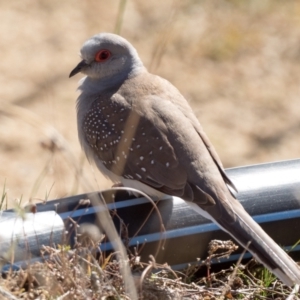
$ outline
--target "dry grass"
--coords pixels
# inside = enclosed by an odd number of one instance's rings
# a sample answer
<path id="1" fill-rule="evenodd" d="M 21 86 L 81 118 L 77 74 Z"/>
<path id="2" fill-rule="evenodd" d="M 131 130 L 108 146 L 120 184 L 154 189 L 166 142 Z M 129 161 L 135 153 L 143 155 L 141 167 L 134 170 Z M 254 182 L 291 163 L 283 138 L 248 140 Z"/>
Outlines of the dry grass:
<path id="1" fill-rule="evenodd" d="M 122 265 L 117 260 L 116 255 L 112 253 L 107 256 L 104 252 L 95 256 L 95 253 L 99 253 L 99 249 L 90 243 L 88 248 L 79 243 L 75 250 L 69 250 L 67 246 L 57 249 L 46 247 L 42 250 L 42 255 L 47 257 L 44 263 L 33 263 L 28 269 L 8 273 L 5 279 L 0 279 L 0 300 L 2 294 L 7 299 L 84 299 L 131 299 L 126 292 L 122 274 Z M 275 279 L 274 276 L 251 261 L 246 265 L 239 264 L 235 267 L 231 267 L 215 273 L 210 271 L 210 262 L 213 257 L 227 257 L 232 251 L 223 250 L 213 254 L 202 263 L 180 272 L 175 272 L 166 265 L 158 265 L 153 258 L 147 263 L 141 263 L 138 256 L 128 256 L 128 263 L 133 273 L 134 282 L 139 295 L 138 299 L 157 300 L 173 299 L 177 300 L 182 299 L 188 300 L 205 299 L 285 299 L 294 292 L 291 288 L 287 287 Z M 199 276 L 199 270 L 206 271 L 208 276 Z"/>
<path id="2" fill-rule="evenodd" d="M 81 153 L 77 139 L 75 114 L 76 84 L 78 77 L 71 80 L 67 78 L 70 71 L 78 61 L 79 48 L 85 39 L 98 32 L 120 30 L 122 35 L 131 41 L 138 50 L 146 66 L 152 71 L 168 79 L 177 86 L 190 102 L 205 129 L 218 151 L 226 167 L 299 157 L 300 107 L 299 95 L 300 7 L 299 1 L 217 1 L 213 0 L 193 1 L 156 1 L 128 0 L 123 8 L 119 1 L 52 1 L 42 0 L 8 1 L 0 0 L 1 34 L 0 46 L 2 57 L 1 61 L 0 148 L 0 177 L 2 186 L 6 182 L 10 202 L 22 195 L 23 202 L 49 197 L 54 198 L 89 190 L 107 187 L 109 183 L 98 174 L 94 175 Z M 64 141 L 58 148 L 53 146 L 57 140 L 57 132 Z M 118 13 L 124 9 L 124 16 L 118 19 Z"/>

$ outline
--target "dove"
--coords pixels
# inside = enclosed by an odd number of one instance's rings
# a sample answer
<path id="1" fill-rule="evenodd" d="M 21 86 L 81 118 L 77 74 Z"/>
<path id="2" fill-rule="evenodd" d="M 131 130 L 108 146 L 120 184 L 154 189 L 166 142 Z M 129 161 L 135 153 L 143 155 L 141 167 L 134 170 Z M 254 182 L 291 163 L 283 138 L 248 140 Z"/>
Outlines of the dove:
<path id="1" fill-rule="evenodd" d="M 188 102 L 170 82 L 156 75 L 149 73 L 143 64 L 135 48 L 125 39 L 118 35 L 107 33 L 100 33 L 87 40 L 81 48 L 81 61 L 71 72 L 69 78 L 80 72 L 86 76 L 79 83 L 80 94 L 77 100 L 77 122 L 79 141 L 89 161 L 94 162 L 100 171 L 115 183 L 140 190 L 152 197 L 160 197 L 167 195 L 180 197 L 200 214 L 216 223 L 254 256 L 260 262 L 287 285 L 300 284 L 300 269 L 284 250 L 279 247 L 248 214 L 232 192 L 235 186 L 225 173 L 220 158 L 204 131 Z"/>

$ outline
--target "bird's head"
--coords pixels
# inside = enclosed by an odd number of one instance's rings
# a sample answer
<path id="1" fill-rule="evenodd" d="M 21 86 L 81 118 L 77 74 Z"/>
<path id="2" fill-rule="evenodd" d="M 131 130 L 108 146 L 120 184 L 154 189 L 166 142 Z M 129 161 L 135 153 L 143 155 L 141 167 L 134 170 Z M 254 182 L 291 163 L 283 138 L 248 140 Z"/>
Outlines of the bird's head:
<path id="1" fill-rule="evenodd" d="M 81 49 L 81 56 L 82 60 L 70 73 L 69 78 L 80 72 L 95 80 L 113 80 L 111 81 L 123 80 L 144 68 L 135 48 L 126 40 L 118 35 L 107 33 L 100 33 L 87 40 L 83 45 Z"/>

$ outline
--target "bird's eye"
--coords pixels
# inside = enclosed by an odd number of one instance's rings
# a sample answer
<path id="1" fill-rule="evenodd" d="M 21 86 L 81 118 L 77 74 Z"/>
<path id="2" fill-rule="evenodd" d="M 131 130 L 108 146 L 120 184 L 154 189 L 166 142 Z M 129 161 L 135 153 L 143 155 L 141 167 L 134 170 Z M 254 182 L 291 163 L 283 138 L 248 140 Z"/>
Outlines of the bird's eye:
<path id="1" fill-rule="evenodd" d="M 95 56 L 95 61 L 99 62 L 103 62 L 107 60 L 111 55 L 111 52 L 108 50 L 101 50 L 97 52 Z"/>

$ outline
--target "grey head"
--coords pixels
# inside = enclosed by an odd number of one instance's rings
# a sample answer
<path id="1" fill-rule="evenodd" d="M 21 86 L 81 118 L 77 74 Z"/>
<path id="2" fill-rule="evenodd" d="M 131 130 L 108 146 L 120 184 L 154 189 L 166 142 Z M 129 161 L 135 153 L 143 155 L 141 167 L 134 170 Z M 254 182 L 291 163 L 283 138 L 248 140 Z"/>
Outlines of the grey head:
<path id="1" fill-rule="evenodd" d="M 80 72 L 86 75 L 89 80 L 105 86 L 113 86 L 123 81 L 127 78 L 133 76 L 145 68 L 144 67 L 134 47 L 125 39 L 115 34 L 107 33 L 102 33 L 95 35 L 86 41 L 81 48 L 81 56 L 82 60 L 70 73 L 69 78 Z"/>

